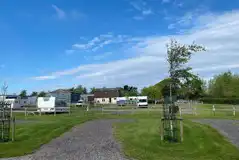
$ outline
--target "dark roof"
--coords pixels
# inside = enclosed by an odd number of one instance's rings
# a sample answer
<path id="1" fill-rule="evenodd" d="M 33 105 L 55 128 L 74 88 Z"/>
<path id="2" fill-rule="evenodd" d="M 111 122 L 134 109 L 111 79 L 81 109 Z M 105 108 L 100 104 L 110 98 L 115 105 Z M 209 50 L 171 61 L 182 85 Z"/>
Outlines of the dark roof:
<path id="1" fill-rule="evenodd" d="M 97 98 L 108 98 L 119 97 L 119 93 L 120 93 L 118 88 L 102 88 L 100 89 L 96 89 L 94 93 L 94 97 Z"/>
<path id="2" fill-rule="evenodd" d="M 58 89 L 56 90 L 49 93 L 72 93 L 68 90 L 62 89 Z"/>

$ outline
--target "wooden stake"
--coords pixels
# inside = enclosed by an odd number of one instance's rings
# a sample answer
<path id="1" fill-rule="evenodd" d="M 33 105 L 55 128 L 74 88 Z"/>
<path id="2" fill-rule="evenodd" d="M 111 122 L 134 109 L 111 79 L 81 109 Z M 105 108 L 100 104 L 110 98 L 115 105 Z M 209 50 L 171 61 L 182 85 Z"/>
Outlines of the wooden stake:
<path id="1" fill-rule="evenodd" d="M 15 141 L 15 118 L 14 116 L 11 120 L 12 126 L 12 141 Z"/>
<path id="2" fill-rule="evenodd" d="M 180 132 L 181 138 L 181 142 L 183 142 L 183 122 L 181 118 L 180 123 Z"/>
<path id="3" fill-rule="evenodd" d="M 160 128 L 161 134 L 161 141 L 165 140 L 164 139 L 164 135 L 163 124 L 163 120 L 161 118 L 161 124 Z"/>

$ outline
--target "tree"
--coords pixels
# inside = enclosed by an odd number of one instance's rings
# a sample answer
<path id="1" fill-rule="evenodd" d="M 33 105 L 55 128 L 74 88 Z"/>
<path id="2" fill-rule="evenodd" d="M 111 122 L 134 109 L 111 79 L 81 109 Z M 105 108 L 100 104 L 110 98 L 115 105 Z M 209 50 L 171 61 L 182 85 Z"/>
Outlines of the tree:
<path id="1" fill-rule="evenodd" d="M 138 91 L 137 87 L 126 85 L 124 85 L 123 88 L 120 88 L 120 95 L 123 96 L 129 97 L 130 96 L 137 96 L 138 95 Z"/>
<path id="2" fill-rule="evenodd" d="M 22 90 L 19 95 L 21 98 L 28 96 L 27 95 L 27 91 L 26 90 Z"/>
<path id="3" fill-rule="evenodd" d="M 74 89 L 74 93 L 83 94 L 87 94 L 87 89 L 81 85 L 79 85 Z"/>
<path id="4" fill-rule="evenodd" d="M 46 92 L 42 91 L 38 94 L 38 97 L 45 97 L 46 96 Z"/>
<path id="5" fill-rule="evenodd" d="M 179 44 L 176 40 L 170 40 L 172 41 L 168 44 L 167 45 L 167 59 L 169 66 L 169 76 L 171 80 L 170 85 L 171 91 L 174 93 L 179 94 L 178 91 L 181 88 L 186 86 L 185 84 L 193 83 L 188 81 L 192 81 L 196 76 L 191 72 L 192 68 L 191 67 L 187 67 L 186 65 L 190 59 L 193 53 L 203 51 L 205 51 L 205 48 L 202 46 L 198 45 L 194 43 L 190 45 L 183 45 Z M 188 90 L 189 92 L 189 88 L 184 88 Z"/>
<path id="6" fill-rule="evenodd" d="M 96 88 L 94 87 L 90 89 L 90 93 L 93 94 L 95 92 Z"/>
<path id="7" fill-rule="evenodd" d="M 234 74 L 234 76 L 229 70 L 228 72 L 222 73 L 218 75 L 214 76 L 214 78 L 209 81 L 208 90 L 208 92 L 211 97 L 220 98 L 226 98 L 235 97 L 239 97 L 239 75 Z"/>
<path id="8" fill-rule="evenodd" d="M 30 96 L 38 96 L 38 92 L 32 92 Z"/>

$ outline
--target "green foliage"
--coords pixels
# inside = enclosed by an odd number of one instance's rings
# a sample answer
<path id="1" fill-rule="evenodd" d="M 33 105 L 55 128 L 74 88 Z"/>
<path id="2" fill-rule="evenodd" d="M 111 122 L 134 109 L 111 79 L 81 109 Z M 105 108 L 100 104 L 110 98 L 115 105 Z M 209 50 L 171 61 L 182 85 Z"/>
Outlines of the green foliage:
<path id="1" fill-rule="evenodd" d="M 212 104 L 232 104 L 236 105 L 234 104 L 239 104 L 239 98 L 233 98 L 235 97 L 227 98 L 214 98 L 208 97 L 204 97 L 199 100 L 203 102 L 203 103 Z"/>
<path id="2" fill-rule="evenodd" d="M 123 88 L 120 88 L 120 96 L 125 96 L 126 97 L 133 96 L 137 96 L 138 94 L 138 92 L 137 87 L 126 85 L 125 84 Z"/>
<path id="3" fill-rule="evenodd" d="M 82 85 L 77 86 L 74 90 L 73 93 L 82 94 L 87 94 L 87 90 L 85 86 L 84 88 Z"/>
<path id="4" fill-rule="evenodd" d="M 96 88 L 94 87 L 89 90 L 91 90 L 90 93 L 93 94 L 95 92 Z"/>
<path id="5" fill-rule="evenodd" d="M 172 91 L 176 92 L 178 89 L 183 88 L 187 92 L 191 91 L 190 90 L 190 88 L 185 87 L 187 86 L 186 84 L 192 83 L 193 79 L 195 79 L 195 76 L 191 71 L 192 68 L 186 66 L 186 65 L 190 59 L 193 53 L 204 51 L 205 51 L 205 48 L 201 46 L 194 43 L 190 45 L 184 45 L 180 44 L 175 40 L 170 40 L 172 41 L 168 44 L 167 45 L 167 59 L 169 66 L 169 76 L 171 79 L 171 81 Z"/>
<path id="6" fill-rule="evenodd" d="M 38 96 L 38 92 L 32 92 L 30 96 Z"/>
<path id="7" fill-rule="evenodd" d="M 26 90 L 22 90 L 19 95 L 21 97 L 26 97 L 27 95 L 27 91 Z"/>
<path id="8" fill-rule="evenodd" d="M 229 71 L 215 76 L 214 77 L 213 79 L 209 81 L 208 90 L 208 94 L 212 97 L 222 98 L 231 97 L 239 97 L 239 75 L 234 75 Z"/>
<path id="9" fill-rule="evenodd" d="M 42 91 L 38 94 L 38 97 L 45 97 L 46 96 L 46 92 Z"/>

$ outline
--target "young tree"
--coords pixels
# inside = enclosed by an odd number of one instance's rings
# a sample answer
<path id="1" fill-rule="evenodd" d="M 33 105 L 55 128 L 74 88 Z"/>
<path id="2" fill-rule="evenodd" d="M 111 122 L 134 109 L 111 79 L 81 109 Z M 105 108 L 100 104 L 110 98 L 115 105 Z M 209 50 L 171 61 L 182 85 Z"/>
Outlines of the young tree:
<path id="1" fill-rule="evenodd" d="M 179 44 L 176 40 L 170 40 L 172 41 L 168 44 L 167 45 L 167 54 L 168 58 L 167 59 L 169 66 L 169 76 L 171 80 L 171 84 L 170 89 L 171 87 L 171 93 L 174 92 L 177 94 L 178 94 L 178 89 L 182 88 L 184 84 L 189 83 L 191 83 L 188 81 L 192 81 L 195 76 L 191 71 L 192 69 L 191 67 L 187 67 L 186 65 L 190 59 L 192 54 L 196 52 L 206 51 L 204 50 L 206 49 L 202 46 L 198 45 L 194 43 L 190 45 L 183 45 Z"/>
<path id="2" fill-rule="evenodd" d="M 26 90 L 22 90 L 19 95 L 21 98 L 24 97 L 28 96 L 27 95 L 27 91 Z"/>

